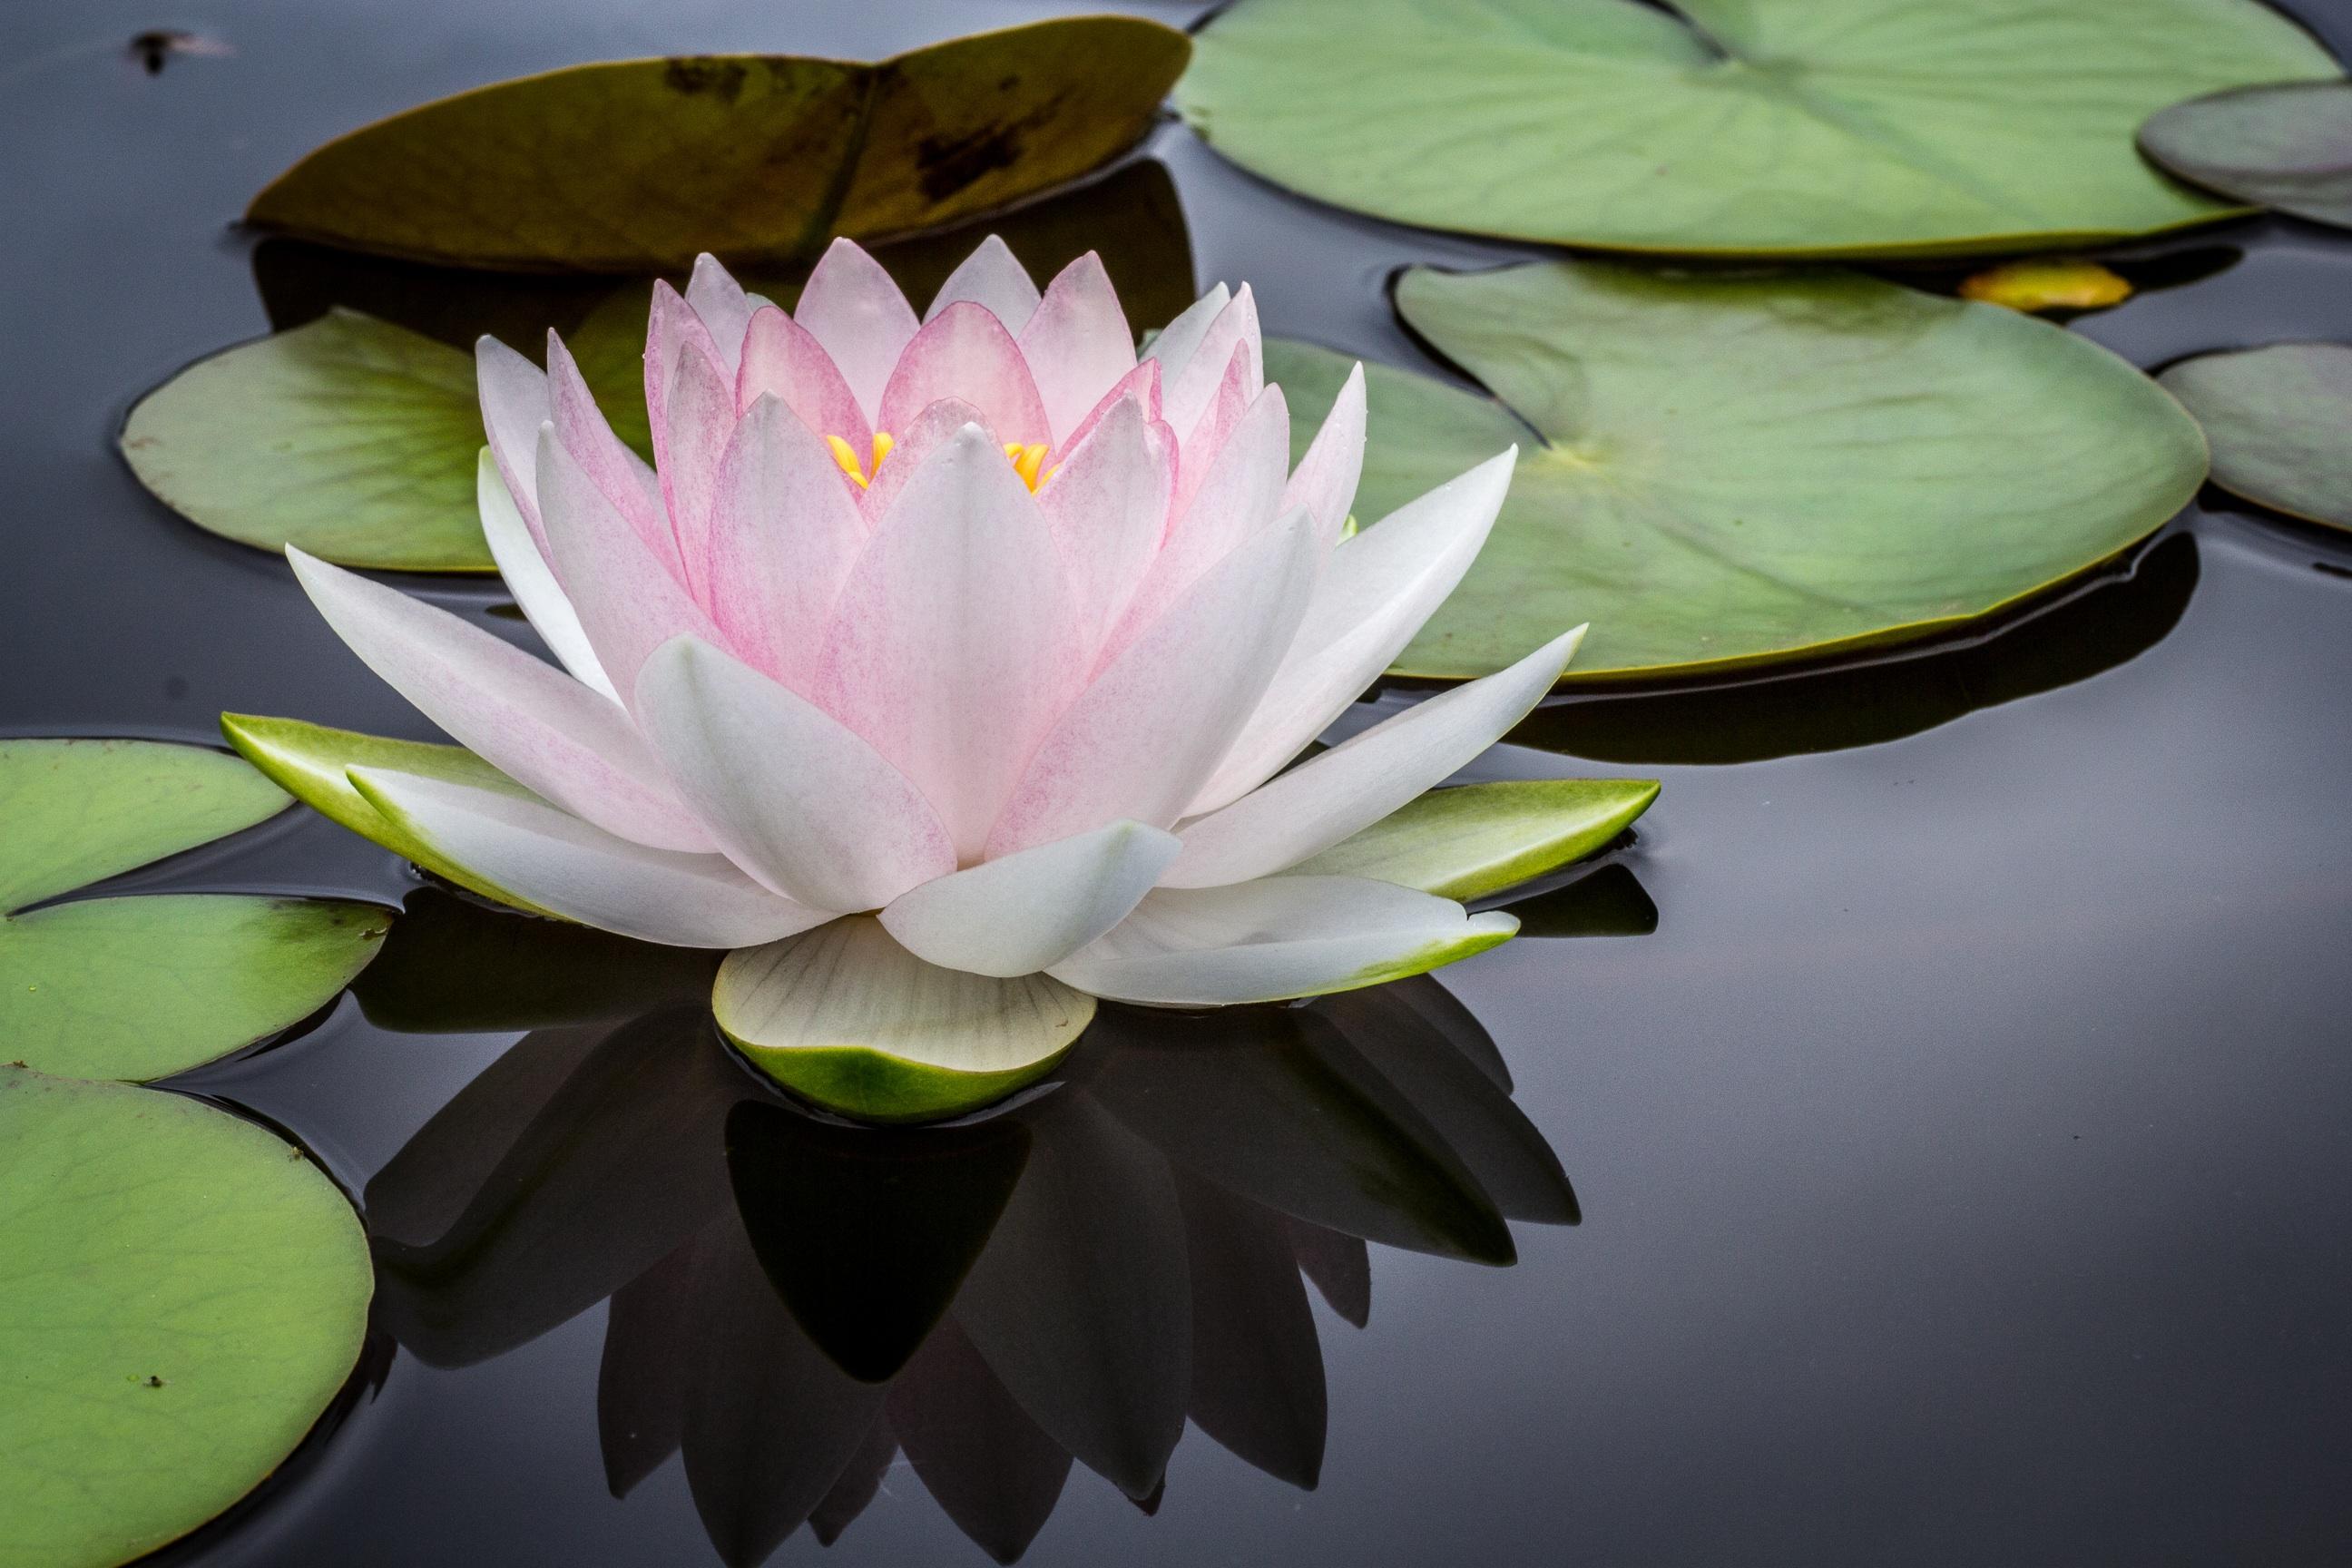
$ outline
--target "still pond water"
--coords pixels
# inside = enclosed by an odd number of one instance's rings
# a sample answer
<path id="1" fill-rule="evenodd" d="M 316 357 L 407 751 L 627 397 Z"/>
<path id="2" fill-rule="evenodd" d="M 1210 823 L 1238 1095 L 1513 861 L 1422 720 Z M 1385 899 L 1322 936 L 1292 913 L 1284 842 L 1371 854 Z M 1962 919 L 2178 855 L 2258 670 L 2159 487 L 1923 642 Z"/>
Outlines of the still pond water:
<path id="1" fill-rule="evenodd" d="M 164 1555 L 205 1568 L 696 1563 L 747 1555 L 813 1507 L 775 1563 L 960 1563 L 1021 1544 L 1034 1564 L 2295 1563 L 2352 1561 L 2352 538 L 2248 511 L 2210 492 L 2144 553 L 1999 634 L 1866 667 L 1674 697 L 1584 697 L 1538 714 L 1483 773 L 1662 777 L 1664 798 L 1601 868 L 1523 909 L 1534 936 L 1373 1002 L 1215 1043 L 1194 1026 L 1129 1024 L 1022 1112 L 908 1152 L 823 1128 L 770 1103 L 709 1044 L 688 969 L 515 936 L 307 814 L 134 879 L 142 885 L 348 893 L 409 904 L 404 950 L 294 1040 L 178 1084 L 289 1130 L 368 1207 L 383 1278 L 370 1357 L 331 1421 L 252 1502 Z M 446 90 L 587 58 L 745 48 L 864 57 L 1068 7 L 1005 2 L 205 0 L 198 10 L 87 0 L 0 14 L 12 416 L 0 427 L 12 568 L 0 580 L 0 732 L 209 739 L 224 708 L 423 738 L 422 721 L 337 645 L 277 562 L 185 527 L 142 494 L 109 447 L 128 402 L 184 363 L 344 298 L 383 310 L 403 282 L 230 233 L 226 223 L 267 177 L 333 132 Z M 1149 224 L 1160 265 L 1171 192 L 1198 280 L 1253 280 L 1270 331 L 1426 367 L 1385 306 L 1385 279 L 1405 263 L 1485 266 L 1528 252 L 1381 226 L 1300 203 L 1230 169 L 1171 125 L 1077 228 Z M 2265 220 L 2144 247 L 2183 282 L 2077 324 L 2138 363 L 2287 338 L 2352 339 L 2352 240 Z M 982 1266 L 886 1398 L 808 1349 L 892 1365 L 919 1335 L 998 1205 L 1016 1229 L 1052 1184 L 1093 1229 L 1035 1245 L 1097 1262 L 1034 1319 L 1109 1356 L 1166 1357 L 1168 1313 L 1192 1302 L 1193 1377 L 1171 1405 L 1149 1365 L 1106 1392 L 1041 1363 L 1013 1409 L 971 1342 L 1022 1338 L 1020 1289 Z M 1126 1437 L 1188 1405 L 1194 1421 L 1143 1507 L 1045 1435 L 1049 1426 L 1116 1470 Z M 235 50 L 141 69 L 124 41 L 160 24 L 196 27 Z M 490 588 L 437 583 L 433 596 L 519 637 Z M 1516 1216 L 1507 1237 L 1446 1179 L 1469 1165 Z M 2352 3 L 2294 8 L 2338 50 L 2352 49 Z M 1367 1198 L 1347 1162 L 1385 1159 L 1419 1180 Z M 1130 7 L 1182 25 L 1196 5 Z"/>

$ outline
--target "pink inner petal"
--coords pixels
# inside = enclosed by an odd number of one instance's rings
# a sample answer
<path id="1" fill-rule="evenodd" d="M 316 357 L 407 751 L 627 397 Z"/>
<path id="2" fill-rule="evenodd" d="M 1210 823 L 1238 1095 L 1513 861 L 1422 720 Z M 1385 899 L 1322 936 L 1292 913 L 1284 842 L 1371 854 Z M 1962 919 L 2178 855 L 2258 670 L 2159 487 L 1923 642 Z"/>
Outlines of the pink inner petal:
<path id="1" fill-rule="evenodd" d="M 761 395 L 774 395 L 812 431 L 821 437 L 838 436 L 862 453 L 869 442 L 872 428 L 837 366 L 814 337 L 779 309 L 772 306 L 756 310 L 748 328 L 736 392 L 737 410 L 748 410 Z"/>
<path id="2" fill-rule="evenodd" d="M 1031 369 L 1055 437 L 1068 436 L 1098 403 L 1105 388 L 1120 383 L 1136 366 L 1134 338 L 1100 257 L 1091 251 L 1070 263 L 1053 279 L 1020 337 L 1020 348 Z"/>
<path id="3" fill-rule="evenodd" d="M 882 266 L 851 240 L 836 239 L 814 268 L 793 316 L 831 356 L 859 405 L 868 428 L 877 427 L 883 393 L 894 369 L 920 326 L 912 309 Z"/>
<path id="4" fill-rule="evenodd" d="M 1048 443 L 1051 429 L 1029 367 L 1013 338 L 992 312 L 967 300 L 950 305 L 914 336 L 891 375 L 882 399 L 877 427 L 893 434 L 909 426 L 923 409 L 943 398 L 957 398 L 980 409 L 983 420 L 1003 443 Z"/>

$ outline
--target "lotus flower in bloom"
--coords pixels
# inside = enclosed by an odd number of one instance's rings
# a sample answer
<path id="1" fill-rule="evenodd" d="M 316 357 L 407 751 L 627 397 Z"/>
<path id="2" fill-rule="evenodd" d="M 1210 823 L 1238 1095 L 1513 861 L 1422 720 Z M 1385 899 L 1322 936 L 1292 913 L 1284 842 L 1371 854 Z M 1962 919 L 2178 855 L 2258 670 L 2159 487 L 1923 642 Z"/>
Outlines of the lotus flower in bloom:
<path id="1" fill-rule="evenodd" d="M 310 596 L 357 655 L 496 773 L 354 758 L 340 816 L 511 903 L 653 942 L 732 950 L 716 995 L 721 1023 L 749 1047 L 819 1047 L 798 1087 L 856 1102 L 838 1049 L 866 1051 L 1001 1090 L 1073 1038 L 1098 997 L 1183 1006 L 1318 994 L 1424 971 L 1506 940 L 1517 922 L 1384 880 L 1314 874 L 1310 863 L 1470 762 L 1548 691 L 1579 639 L 1571 630 L 1506 670 L 1431 699 L 1285 772 L 1386 666 L 1462 577 L 1495 521 L 1517 454 L 1506 451 L 1353 536 L 1348 529 L 1366 437 L 1360 366 L 1295 468 L 1284 393 L 1267 383 L 1253 298 L 1217 288 L 1160 331 L 1142 356 L 1099 259 L 1081 257 L 1041 291 L 993 238 L 961 265 L 919 319 L 880 265 L 848 241 L 832 247 L 788 315 L 703 257 L 685 294 L 656 285 L 645 356 L 652 468 L 614 436 L 565 346 L 551 334 L 545 371 L 490 339 L 479 345 L 483 524 L 506 583 L 562 669 L 431 605 L 289 550 Z"/>

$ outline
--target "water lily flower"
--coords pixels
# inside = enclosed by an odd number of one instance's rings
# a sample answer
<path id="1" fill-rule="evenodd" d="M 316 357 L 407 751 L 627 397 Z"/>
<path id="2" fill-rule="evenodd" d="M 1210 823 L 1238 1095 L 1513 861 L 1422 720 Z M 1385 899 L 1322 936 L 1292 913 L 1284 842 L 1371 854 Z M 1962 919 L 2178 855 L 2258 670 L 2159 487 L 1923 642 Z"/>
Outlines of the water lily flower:
<path id="1" fill-rule="evenodd" d="M 962 263 L 919 319 L 882 267 L 852 242 L 835 243 L 789 312 L 745 290 L 707 255 L 683 294 L 656 284 L 644 361 L 653 464 L 614 436 L 563 342 L 550 334 L 545 369 L 488 338 L 479 345 L 482 524 L 507 584 L 562 668 L 452 615 L 289 549 L 300 582 L 337 633 L 373 669 L 480 760 L 472 769 L 404 767 L 386 742 L 289 783 L 369 834 L 512 904 L 656 942 L 731 950 L 713 998 L 723 1026 L 762 1063 L 814 1099 L 875 1114 L 920 1114 L 996 1095 L 1049 1066 L 1104 999 L 1190 1007 L 1298 998 L 1414 974 L 1506 941 L 1516 921 L 1389 881 L 1314 874 L 1312 862 L 1462 768 L 1527 712 L 1557 679 L 1582 628 L 1287 768 L 1378 675 L 1458 583 L 1496 518 L 1516 447 L 1349 535 L 1366 426 L 1360 366 L 1295 467 L 1284 393 L 1266 382 L 1252 294 L 1218 287 L 1159 332 L 1141 353 L 1099 258 L 1083 256 L 1040 289 L 994 238 Z M 239 744 L 281 779 L 299 769 L 246 733 Z"/>

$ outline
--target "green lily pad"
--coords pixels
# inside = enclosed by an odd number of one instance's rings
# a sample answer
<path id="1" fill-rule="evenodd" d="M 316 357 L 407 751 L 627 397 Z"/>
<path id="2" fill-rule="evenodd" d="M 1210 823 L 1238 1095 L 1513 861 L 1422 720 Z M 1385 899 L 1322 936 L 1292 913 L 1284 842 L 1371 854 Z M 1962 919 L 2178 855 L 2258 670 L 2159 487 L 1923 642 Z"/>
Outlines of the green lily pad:
<path id="1" fill-rule="evenodd" d="M 2255 0 L 2041 0 L 2025 13 L 2008 0 L 1685 0 L 1672 10 L 1627 0 L 1242 0 L 1205 28 L 1177 98 L 1188 120 L 1210 143 L 1253 172 L 1316 198 L 1405 223 L 1578 246 L 1644 251 L 1822 256 L 1997 249 L 2147 233 L 2228 215 L 2231 207 L 2168 181 L 2137 156 L 2132 134 L 2155 110 L 2200 93 L 2256 82 L 2336 78 L 2336 66 L 2309 36 Z"/>
<path id="2" fill-rule="evenodd" d="M 872 917 L 853 915 L 774 943 L 731 952 L 720 967 L 710 1001 L 720 1028 L 754 1065 L 793 1092 L 822 1107 L 865 1121 L 900 1122 L 944 1119 L 982 1108 L 1043 1077 L 1066 1055 L 1095 1015 L 1095 1000 L 1042 973 L 1003 980 L 940 968 L 902 949 Z"/>
<path id="3" fill-rule="evenodd" d="M 199 748 L 137 741 L 17 740 L 0 747 L 0 1050 L 45 1072 L 84 1078 L 149 1079 L 192 1068 L 284 1028 L 331 1000 L 372 958 L 392 919 L 389 910 L 353 901 L 203 894 L 88 899 L 28 910 L 26 906 L 247 826 L 283 809 L 287 796 L 237 759 Z"/>
<path id="4" fill-rule="evenodd" d="M 505 905 L 546 913 L 449 860 L 384 816 L 352 786 L 347 774 L 351 767 L 373 767 L 537 798 L 464 747 L 382 738 L 291 720 L 225 713 L 220 722 L 225 737 L 245 758 L 287 791 L 332 820 L 440 877 Z"/>
<path id="5" fill-rule="evenodd" d="M 2305 521 L 2352 530 L 2352 346 L 2326 343 L 2291 343 L 2189 359 L 2167 369 L 2158 379 L 2201 423 L 2212 448 L 2212 481 L 2232 494 Z"/>
<path id="6" fill-rule="evenodd" d="M 2236 89 L 2174 105 L 2153 115 L 2139 130 L 2139 147 L 2149 158 L 2183 179 L 2231 199 L 2262 205 L 2339 227 L 2352 227 L 2352 83 L 2328 81 L 2280 83 Z"/>
<path id="7" fill-rule="evenodd" d="M 409 110 L 326 143 L 256 196 L 246 216 L 252 224 L 367 250 L 477 267 L 630 271 L 684 267 L 704 249 L 727 257 L 811 257 L 835 233 L 859 237 L 907 233 L 960 221 L 1074 178 L 1132 144 L 1147 129 L 1190 54 L 1183 34 L 1141 18 L 1064 18 L 949 41 L 870 64 L 764 54 L 594 63 L 491 85 Z"/>
<path id="8" fill-rule="evenodd" d="M 2088 569 L 2156 530 L 2192 497 L 2206 470 L 2203 439 L 2178 405 L 2123 361 L 2076 335 L 2007 310 L 1925 295 L 1868 278 L 1832 272 L 1776 278 L 1662 275 L 1597 263 L 1559 261 L 1464 277 L 1414 268 L 1400 279 L 1397 305 L 1409 324 L 1495 391 L 1490 398 L 1391 367 L 1369 367 L 1370 441 L 1357 514 L 1374 519 L 1515 442 L 1523 449 L 1500 521 L 1462 584 L 1394 664 L 1398 674 L 1463 679 L 1503 668 L 1568 626 L 1592 623 L 1567 683 L 1729 670 L 1920 638 L 1997 611 Z M 1269 342 L 1268 372 L 1289 395 L 1296 429 L 1312 432 L 1351 362 L 1317 348 Z"/>
<path id="9" fill-rule="evenodd" d="M 235 347 L 189 367 L 135 405 L 121 436 L 121 451 L 142 483 L 166 503 L 207 531 L 274 552 L 291 541 L 344 565 L 389 570 L 494 572 L 476 509 L 476 456 L 482 430 L 471 359 L 454 348 L 352 311 L 337 310 L 299 328 Z"/>
<path id="10" fill-rule="evenodd" d="M 1429 791 L 1391 816 L 1293 868 L 1294 874 L 1356 876 L 1391 882 L 1459 900 L 1475 900 L 1533 879 L 1590 854 L 1608 843 L 1646 810 L 1661 791 L 1658 782 L 1637 780 L 1541 780 L 1484 783 Z"/>
<path id="11" fill-rule="evenodd" d="M 285 795 L 236 758 L 196 747 L 139 740 L 0 739 L 0 911 L 1 915 L 248 827 L 273 816 L 290 804 Z"/>
<path id="12" fill-rule="evenodd" d="M 180 1096 L 0 1068 L 0 1561 L 50 1568 L 109 1568 L 155 1550 L 230 1507 L 285 1460 L 347 1380 L 362 1344 L 372 1279 L 361 1225 L 343 1195 L 297 1151 L 262 1129 Z"/>

